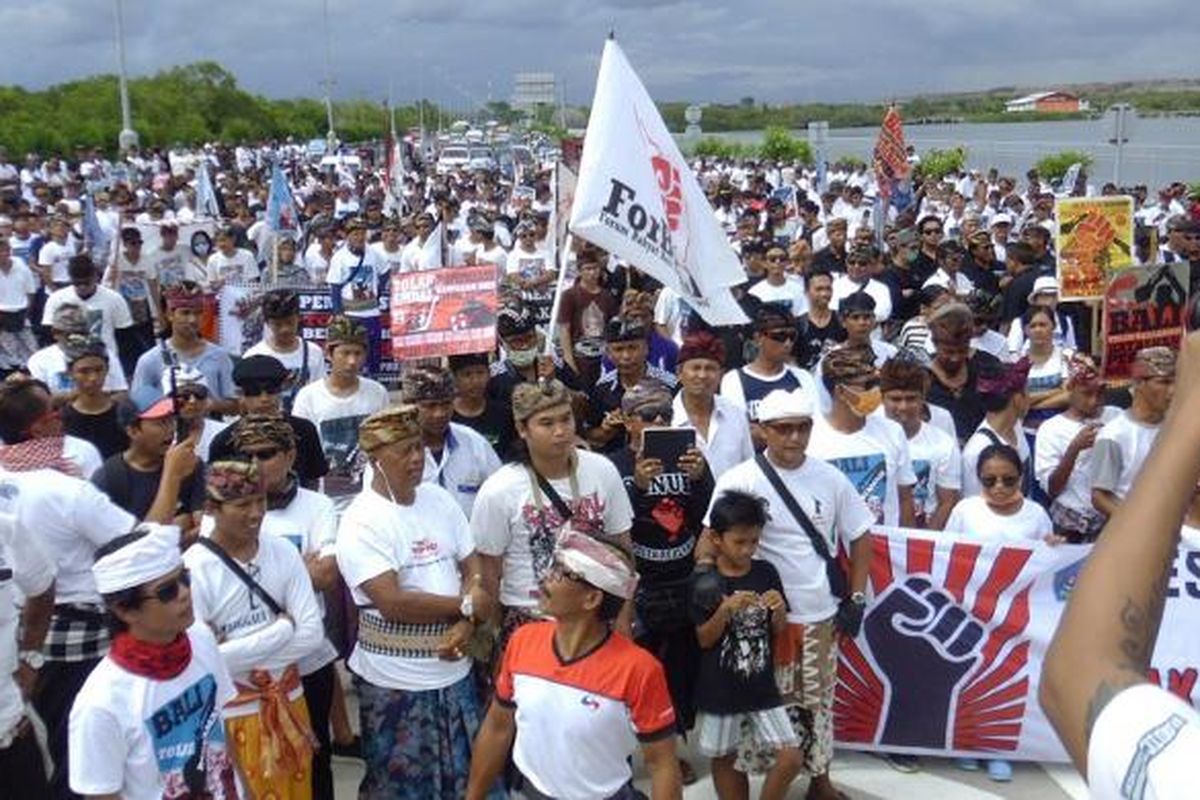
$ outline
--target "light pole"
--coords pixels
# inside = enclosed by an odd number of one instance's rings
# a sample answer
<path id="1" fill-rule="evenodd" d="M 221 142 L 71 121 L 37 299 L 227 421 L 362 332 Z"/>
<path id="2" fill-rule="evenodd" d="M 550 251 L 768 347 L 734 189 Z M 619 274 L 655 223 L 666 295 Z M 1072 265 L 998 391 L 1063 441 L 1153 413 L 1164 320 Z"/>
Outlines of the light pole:
<path id="1" fill-rule="evenodd" d="M 121 152 L 128 152 L 137 147 L 139 142 L 138 134 L 132 129 L 131 113 L 127 82 L 125 52 L 123 16 L 123 5 L 122 0 L 115 0 L 115 11 L 116 39 L 119 73 L 119 90 L 122 118 L 122 128 L 119 134 L 118 143 Z"/>
<path id="2" fill-rule="evenodd" d="M 325 37 L 325 78 L 324 82 L 325 94 L 324 98 L 327 117 L 327 152 L 332 155 L 336 147 L 337 140 L 334 128 L 333 109 L 331 96 L 333 83 L 332 72 L 332 54 L 331 37 L 329 21 L 329 0 L 323 0 L 323 17 Z"/>

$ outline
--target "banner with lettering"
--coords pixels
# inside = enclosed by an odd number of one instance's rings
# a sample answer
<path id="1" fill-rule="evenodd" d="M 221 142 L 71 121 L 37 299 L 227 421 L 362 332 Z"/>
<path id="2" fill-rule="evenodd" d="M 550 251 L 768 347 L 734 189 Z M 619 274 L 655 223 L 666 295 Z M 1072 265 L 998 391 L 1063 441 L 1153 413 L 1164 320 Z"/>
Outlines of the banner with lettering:
<path id="1" fill-rule="evenodd" d="M 497 293 L 497 270 L 495 265 L 485 264 L 397 274 L 392 275 L 391 295 L 394 299 L 391 326 L 392 351 L 397 362 L 438 356 L 488 352 L 496 345 Z"/>
<path id="2" fill-rule="evenodd" d="M 263 322 L 261 312 L 261 298 L 265 292 L 277 287 L 238 282 L 227 282 L 216 296 L 217 319 L 215 340 L 235 356 L 239 356 L 263 338 Z M 300 304 L 299 325 L 299 337 L 323 347 L 329 318 L 333 314 L 329 286 L 317 284 L 286 286 L 290 290 L 297 292 Z M 389 297 L 385 289 L 379 299 L 382 318 L 381 341 L 381 363 L 379 372 L 369 376 L 388 385 L 399 380 L 399 366 L 391 357 L 391 340 L 388 322 Z"/>
<path id="3" fill-rule="evenodd" d="M 1184 314 L 1188 300 L 1189 262 L 1176 262 L 1171 264 L 1123 269 L 1112 274 L 1104 297 L 1103 318 L 1103 374 L 1106 379 L 1115 380 L 1128 379 L 1131 375 L 1132 364 L 1138 350 L 1148 347 L 1165 346 L 1178 351 L 1184 334 Z"/>
<path id="4" fill-rule="evenodd" d="M 872 530 L 873 558 L 864 626 L 856 641 L 841 640 L 835 701 L 835 736 L 846 748 L 942 756 L 970 756 L 1055 762 L 1068 760 L 1037 699 L 1043 658 L 1090 546 L 987 541 L 954 534 L 881 527 Z M 1194 635 L 1200 616 L 1200 550 L 1182 544 L 1172 577 L 1150 678 L 1192 703 L 1200 666 L 1200 638 Z"/>
<path id="5" fill-rule="evenodd" d="M 1094 300 L 1103 297 L 1112 271 L 1133 265 L 1134 228 L 1133 199 L 1127 195 L 1102 197 L 1069 197 L 1056 199 L 1057 236 L 1055 241 L 1061 300 Z"/>

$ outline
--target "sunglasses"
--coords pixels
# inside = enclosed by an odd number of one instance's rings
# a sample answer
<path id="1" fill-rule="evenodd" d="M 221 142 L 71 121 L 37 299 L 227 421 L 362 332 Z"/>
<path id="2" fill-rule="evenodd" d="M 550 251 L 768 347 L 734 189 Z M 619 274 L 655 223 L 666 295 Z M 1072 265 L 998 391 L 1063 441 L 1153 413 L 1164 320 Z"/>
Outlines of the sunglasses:
<path id="1" fill-rule="evenodd" d="M 578 583 L 585 583 L 587 582 L 583 576 L 570 570 L 559 562 L 554 562 L 546 573 L 546 581 L 566 580 Z"/>
<path id="2" fill-rule="evenodd" d="M 766 423 L 766 426 L 774 432 L 784 437 L 788 437 L 807 434 L 811 431 L 812 425 L 811 421 L 794 423 L 786 423 L 776 422 Z"/>
<path id="3" fill-rule="evenodd" d="M 274 383 L 246 383 L 241 388 L 242 395 L 245 397 L 257 397 L 263 395 L 273 395 L 279 393 L 280 387 Z"/>
<path id="4" fill-rule="evenodd" d="M 1020 484 L 1020 475 L 1008 475 L 1006 476 L 985 476 L 980 478 L 981 485 L 987 488 L 992 489 L 998 484 L 1006 488 L 1013 488 Z"/>
<path id="5" fill-rule="evenodd" d="M 244 454 L 250 461 L 266 461 L 274 458 L 284 450 L 279 447 L 270 447 L 251 452 L 245 452 Z"/>
<path id="6" fill-rule="evenodd" d="M 208 393 L 206 390 L 191 388 L 193 389 L 182 389 L 177 391 L 177 396 L 180 402 L 197 401 L 201 401 L 208 398 Z"/>
<path id="7" fill-rule="evenodd" d="M 639 409 L 635 412 L 636 416 L 644 422 L 652 422 L 659 419 L 669 419 L 672 415 L 672 408 L 669 406 L 649 406 Z"/>
<path id="8" fill-rule="evenodd" d="M 939 235 L 943 232 L 939 229 L 927 229 L 922 231 L 922 235 Z"/>
<path id="9" fill-rule="evenodd" d="M 157 587 L 150 595 L 144 595 L 144 599 L 155 599 L 164 604 L 169 604 L 178 598 L 183 587 L 191 587 L 190 571 L 185 567 L 174 579 Z"/>
<path id="10" fill-rule="evenodd" d="M 775 331 L 768 331 L 763 334 L 766 338 L 778 343 L 784 343 L 796 340 L 796 332 L 789 330 L 777 330 Z"/>

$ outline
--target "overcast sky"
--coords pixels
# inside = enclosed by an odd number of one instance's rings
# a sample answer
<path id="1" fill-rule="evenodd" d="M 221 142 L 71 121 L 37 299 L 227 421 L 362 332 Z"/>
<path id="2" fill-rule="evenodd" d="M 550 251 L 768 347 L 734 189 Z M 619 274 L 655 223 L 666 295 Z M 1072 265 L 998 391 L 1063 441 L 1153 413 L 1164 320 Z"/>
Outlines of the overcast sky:
<path id="1" fill-rule="evenodd" d="M 917 93 L 1142 78 L 1199 77 L 1200 28 L 1192 0 L 829 0 L 363 0 L 328 0 L 335 96 L 384 99 L 390 90 L 400 103 L 422 95 L 457 108 L 511 96 L 514 72 L 549 71 L 563 79 L 569 104 L 589 104 L 603 38 L 612 27 L 654 99 L 731 102 L 747 95 L 770 102 L 878 100 Z M 135 76 L 202 59 L 217 61 L 234 72 L 243 87 L 271 97 L 320 96 L 326 56 L 321 0 L 124 0 L 128 70 Z M 0 0 L 0 24 L 4 45 L 0 83 L 37 88 L 83 76 L 115 71 L 114 0 Z"/>

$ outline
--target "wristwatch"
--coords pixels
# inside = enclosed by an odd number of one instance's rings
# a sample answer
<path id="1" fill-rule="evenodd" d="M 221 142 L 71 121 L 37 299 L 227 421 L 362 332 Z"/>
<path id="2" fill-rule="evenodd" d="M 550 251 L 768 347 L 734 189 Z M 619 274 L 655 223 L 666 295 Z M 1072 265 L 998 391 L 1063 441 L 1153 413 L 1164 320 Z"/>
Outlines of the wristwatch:
<path id="1" fill-rule="evenodd" d="M 29 650 L 21 650 L 18 655 L 20 661 L 36 671 L 41 669 L 45 663 L 45 657 L 41 651 L 31 649 Z"/>
<path id="2" fill-rule="evenodd" d="M 850 597 L 851 602 L 860 607 L 866 606 L 866 597 L 864 593 L 860 591 L 856 591 L 851 594 Z"/>
<path id="3" fill-rule="evenodd" d="M 463 595 L 460 604 L 459 610 L 462 617 L 468 620 L 473 620 L 474 616 L 474 605 L 472 596 L 469 592 Z"/>

